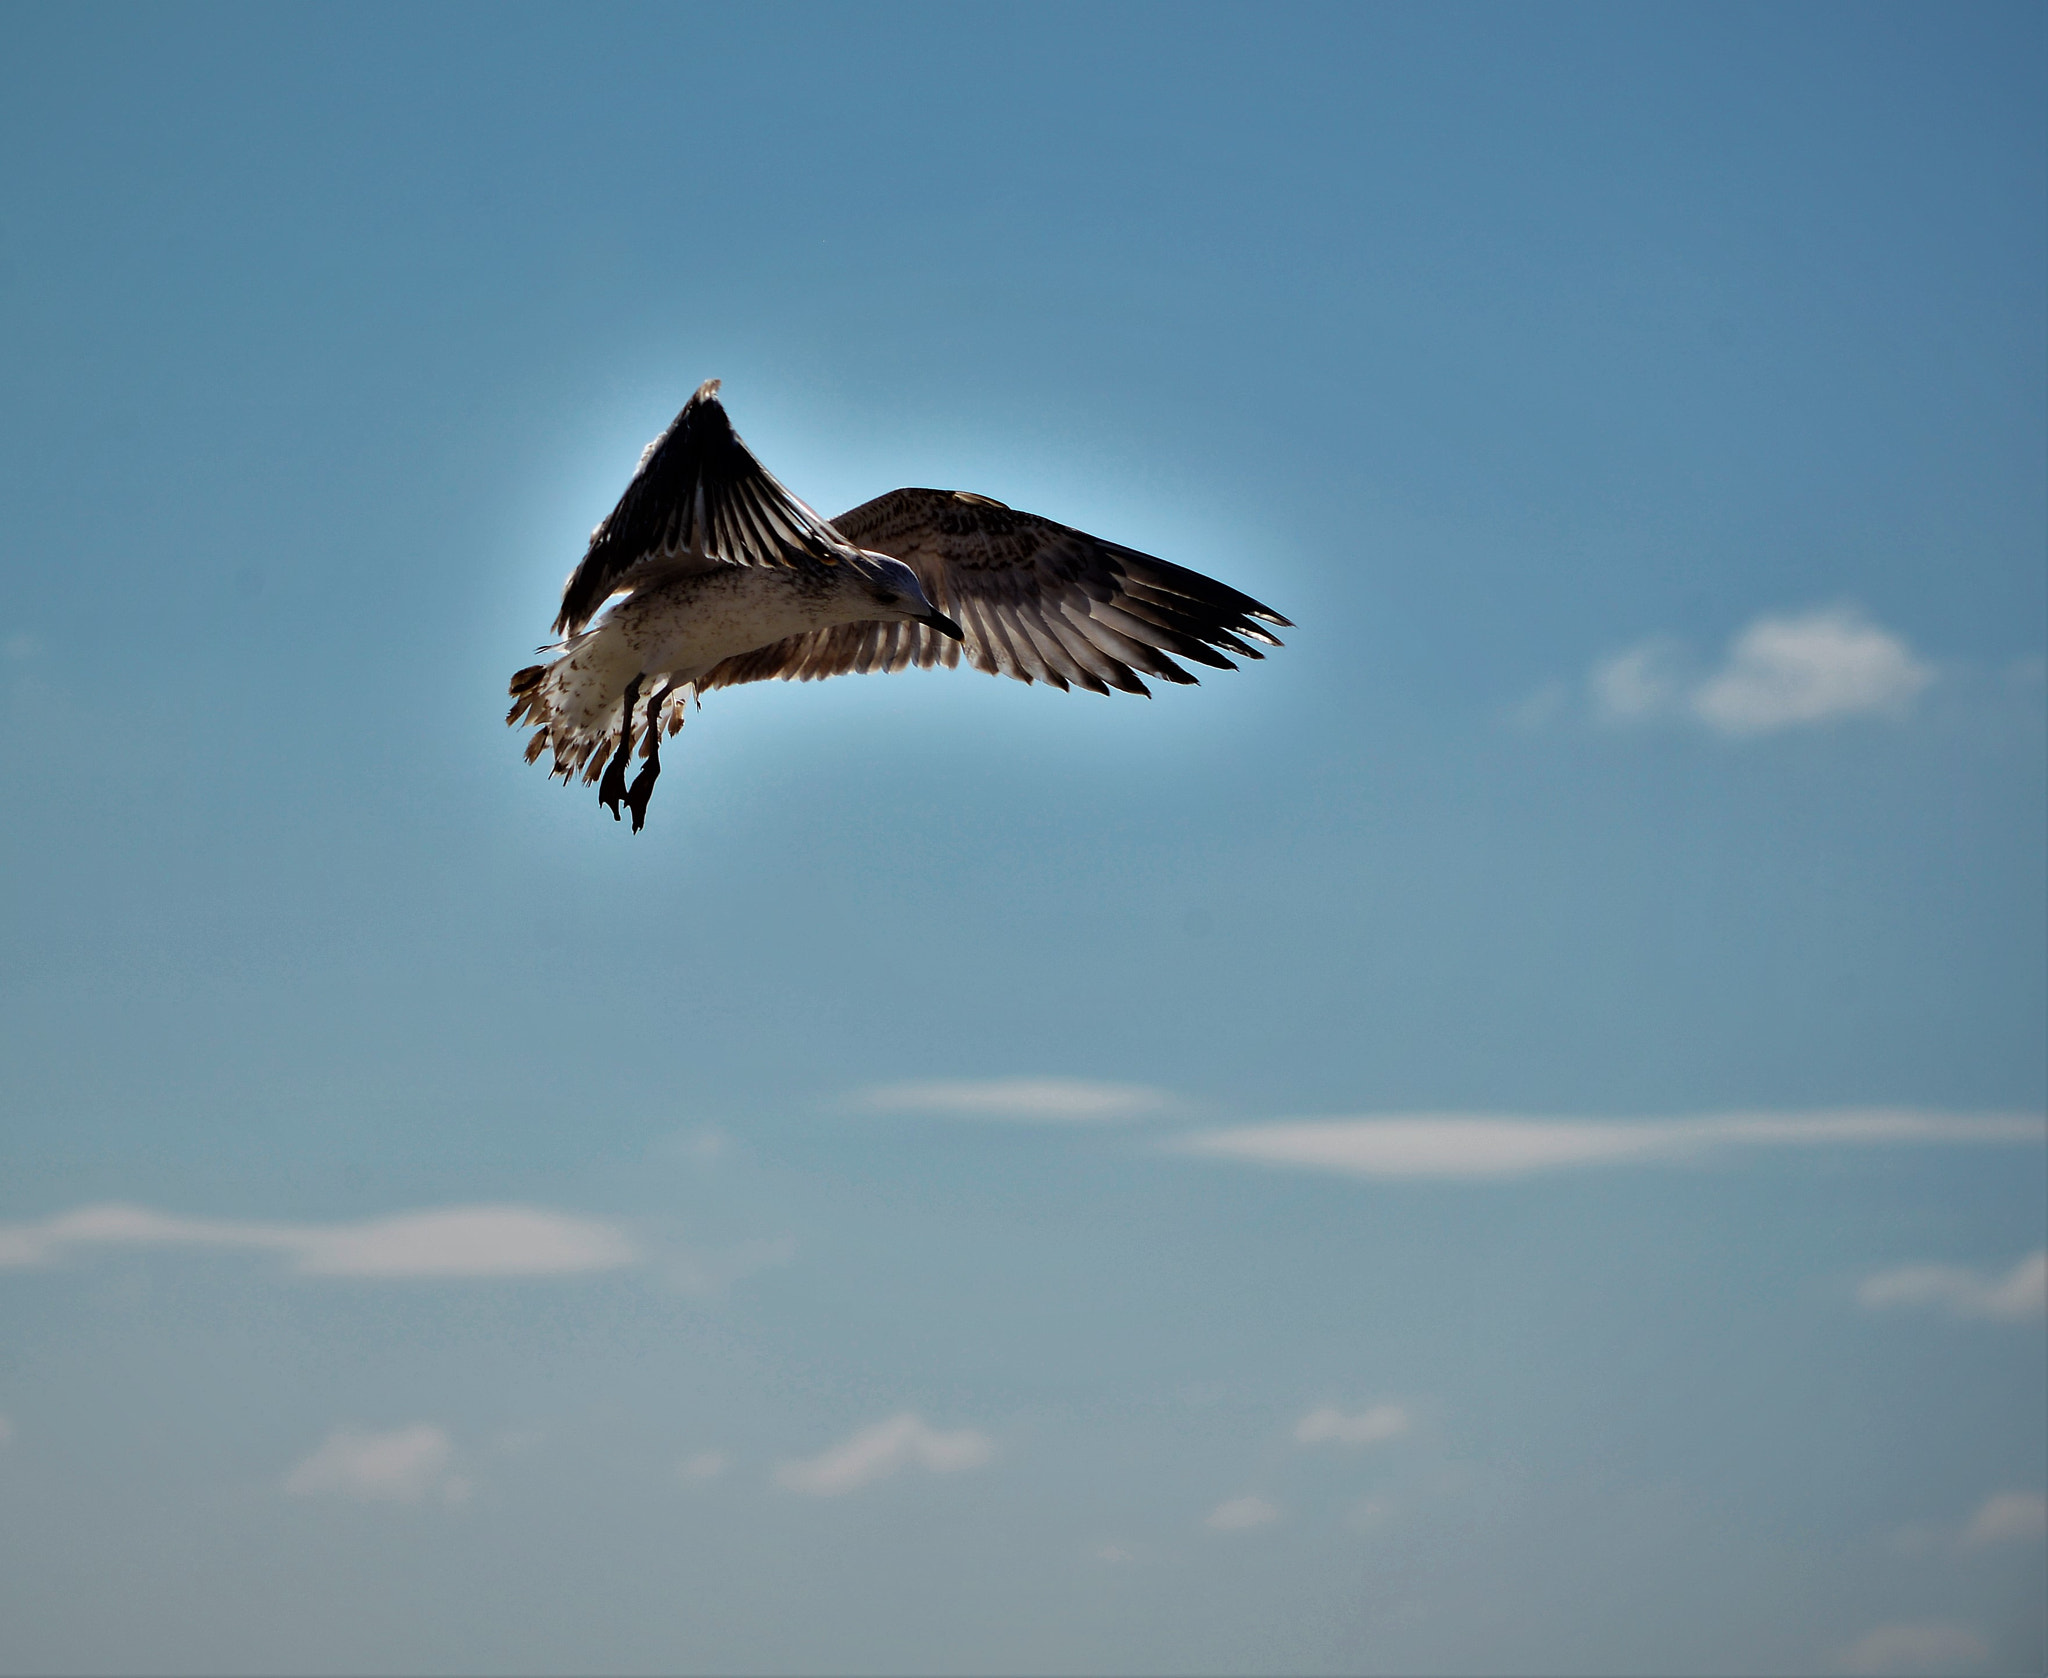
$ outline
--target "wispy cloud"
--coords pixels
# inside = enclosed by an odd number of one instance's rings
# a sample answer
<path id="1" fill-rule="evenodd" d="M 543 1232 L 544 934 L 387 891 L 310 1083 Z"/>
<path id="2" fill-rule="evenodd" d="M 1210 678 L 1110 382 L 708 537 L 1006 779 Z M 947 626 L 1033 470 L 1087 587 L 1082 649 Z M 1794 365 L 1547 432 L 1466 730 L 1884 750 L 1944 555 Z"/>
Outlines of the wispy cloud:
<path id="1" fill-rule="evenodd" d="M 2038 1541 L 2048 1534 L 2048 1498 L 2037 1492 L 2006 1491 L 1991 1495 L 1975 1512 L 1962 1534 L 1961 1541 L 1966 1549 L 1979 1549 L 2000 1544 Z"/>
<path id="2" fill-rule="evenodd" d="M 431 1497 L 452 1505 L 468 1499 L 470 1482 L 449 1472 L 452 1453 L 450 1438 L 441 1427 L 422 1423 L 379 1433 L 348 1426 L 335 1429 L 313 1453 L 289 1472 L 282 1489 L 294 1496 L 334 1495 L 358 1501 L 417 1503 Z"/>
<path id="3" fill-rule="evenodd" d="M 1839 1668 L 1846 1673 L 1877 1678 L 1890 1674 L 1909 1675 L 1975 1671 L 1990 1659 L 1990 1650 L 1981 1638 L 1967 1628 L 1944 1623 L 1884 1625 L 1869 1631 L 1843 1652 Z"/>
<path id="4" fill-rule="evenodd" d="M 1167 1093 L 1152 1087 L 1049 1077 L 902 1082 L 861 1091 L 858 1104 L 873 1111 L 937 1113 L 966 1118 L 1034 1123 L 1096 1123 L 1126 1121 L 1169 1110 L 1174 1103 Z"/>
<path id="5" fill-rule="evenodd" d="M 2039 1144 L 2048 1139 L 2048 1122 L 2037 1116 L 2012 1114 L 1958 1115 L 1903 1109 L 1846 1109 L 1816 1112 L 1748 1112 L 1662 1120 L 1604 1121 L 1493 1115 L 1425 1113 L 1260 1124 L 1185 1136 L 1170 1146 L 1200 1155 L 1382 1179 L 1487 1180 L 1579 1167 L 1683 1163 L 1738 1149 L 1943 1145 Z"/>
<path id="6" fill-rule="evenodd" d="M 1597 661 L 1587 683 L 1595 715 L 1611 723 L 1628 724 L 1668 719 L 1691 720 L 1727 737 L 1744 738 L 1860 717 L 1902 717 L 1936 677 L 1932 667 L 1917 657 L 1902 638 L 1872 622 L 1859 608 L 1844 604 L 1802 612 L 1757 617 L 1733 639 L 1720 666 L 1702 675 L 1679 642 L 1656 637 Z"/>
<path id="7" fill-rule="evenodd" d="M 818 1496 L 839 1495 L 891 1476 L 912 1464 L 940 1474 L 979 1467 L 992 1456 L 992 1444 L 984 1434 L 970 1428 L 945 1433 L 931 1428 L 916 1414 L 906 1412 L 862 1431 L 813 1458 L 787 1462 L 775 1469 L 774 1481 L 785 1489 Z"/>
<path id="8" fill-rule="evenodd" d="M 663 1264 L 662 1275 L 679 1292 L 703 1299 L 721 1296 L 736 1283 L 763 1270 L 792 1264 L 799 1250 L 794 1237 L 747 1240 L 731 1247 L 707 1252 L 693 1252 L 677 1248 L 668 1254 Z"/>
<path id="9" fill-rule="evenodd" d="M 1942 1552 L 1971 1553 L 1998 1546 L 2041 1541 L 2048 1533 L 2048 1498 L 2035 1491 L 2003 1490 L 1986 1497 L 1965 1520 L 1919 1523 L 1898 1528 L 1890 1537 L 1894 1549 L 1907 1556 Z"/>
<path id="10" fill-rule="evenodd" d="M 1683 650 L 1674 642 L 1660 637 L 1597 662 L 1588 678 L 1597 713 L 1609 721 L 1635 721 L 1667 713 L 1680 705 L 1686 682 Z"/>
<path id="11" fill-rule="evenodd" d="M 1273 1523 L 1280 1518 L 1281 1508 L 1264 1498 L 1254 1494 L 1221 1502 L 1205 1517 L 1204 1525 L 1212 1530 L 1222 1532 L 1244 1531 Z"/>
<path id="12" fill-rule="evenodd" d="M 610 1224 L 540 1209 L 509 1205 L 444 1207 L 353 1223 L 313 1224 L 184 1218 L 123 1204 L 83 1208 L 36 1222 L 0 1225 L 0 1269 L 48 1266 L 75 1252 L 96 1248 L 171 1248 L 260 1251 L 286 1257 L 298 1274 L 336 1277 L 403 1278 L 475 1278 L 562 1275 L 609 1270 L 637 1263 L 640 1255 L 622 1232 Z"/>
<path id="13" fill-rule="evenodd" d="M 1294 1440 L 1305 1445 L 1328 1443 L 1353 1446 L 1381 1442 L 1409 1432 L 1411 1420 L 1405 1409 L 1397 1404 L 1383 1404 L 1354 1415 L 1345 1413 L 1332 1406 L 1322 1406 L 1303 1416 L 1294 1429 Z"/>
<path id="14" fill-rule="evenodd" d="M 696 1452 L 679 1463 L 678 1472 L 684 1480 L 692 1482 L 704 1482 L 720 1477 L 728 1466 L 728 1458 L 724 1452 L 713 1450 Z"/>
<path id="15" fill-rule="evenodd" d="M 1883 1270 L 1866 1278 L 1857 1289 L 1858 1302 L 1870 1310 L 1929 1307 L 1959 1317 L 2014 1322 L 2039 1321 L 2048 1316 L 2048 1248 L 2028 1255 L 2002 1276 L 1988 1276 L 1963 1267 L 1932 1264 L 1910 1265 Z"/>

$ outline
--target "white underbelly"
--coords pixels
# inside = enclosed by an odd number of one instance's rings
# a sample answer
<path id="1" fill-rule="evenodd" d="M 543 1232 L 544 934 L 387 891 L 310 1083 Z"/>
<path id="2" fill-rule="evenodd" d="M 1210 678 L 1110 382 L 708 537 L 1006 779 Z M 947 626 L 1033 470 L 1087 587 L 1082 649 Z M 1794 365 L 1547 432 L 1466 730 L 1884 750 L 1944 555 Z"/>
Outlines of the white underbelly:
<path id="1" fill-rule="evenodd" d="M 621 636 L 640 658 L 648 675 L 701 674 L 726 658 L 854 617 L 836 591 L 823 591 L 798 573 L 778 567 L 725 567 L 701 577 L 689 578 L 626 601 L 615 614 Z"/>
<path id="2" fill-rule="evenodd" d="M 721 567 L 717 572 L 686 578 L 632 596 L 615 608 L 549 670 L 548 684 L 555 718 L 575 729 L 596 728 L 610 716 L 634 675 L 643 676 L 643 692 L 650 697 L 661 685 L 693 682 L 727 658 L 835 623 L 855 621 L 862 613 L 837 592 L 822 592 L 795 572 L 769 567 Z"/>

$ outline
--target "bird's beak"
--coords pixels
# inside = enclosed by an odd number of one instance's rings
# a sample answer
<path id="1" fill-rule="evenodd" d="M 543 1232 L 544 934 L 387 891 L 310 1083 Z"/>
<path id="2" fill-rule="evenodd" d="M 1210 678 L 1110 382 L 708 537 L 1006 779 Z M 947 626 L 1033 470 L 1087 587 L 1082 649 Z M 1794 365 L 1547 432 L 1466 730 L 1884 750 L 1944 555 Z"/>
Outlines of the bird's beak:
<path id="1" fill-rule="evenodd" d="M 958 623 L 950 617 L 935 609 L 917 620 L 915 620 L 957 641 L 964 641 L 964 634 Z"/>

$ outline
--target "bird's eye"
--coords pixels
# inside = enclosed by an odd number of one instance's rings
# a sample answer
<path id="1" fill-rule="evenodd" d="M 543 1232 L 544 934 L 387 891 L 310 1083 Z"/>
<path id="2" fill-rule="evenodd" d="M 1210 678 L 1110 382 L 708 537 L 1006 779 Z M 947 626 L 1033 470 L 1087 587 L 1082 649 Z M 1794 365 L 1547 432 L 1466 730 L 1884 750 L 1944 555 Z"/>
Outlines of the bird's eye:
<path id="1" fill-rule="evenodd" d="M 885 590 L 879 592 L 875 597 L 878 603 L 888 605 L 897 603 L 901 597 L 894 592 Z"/>

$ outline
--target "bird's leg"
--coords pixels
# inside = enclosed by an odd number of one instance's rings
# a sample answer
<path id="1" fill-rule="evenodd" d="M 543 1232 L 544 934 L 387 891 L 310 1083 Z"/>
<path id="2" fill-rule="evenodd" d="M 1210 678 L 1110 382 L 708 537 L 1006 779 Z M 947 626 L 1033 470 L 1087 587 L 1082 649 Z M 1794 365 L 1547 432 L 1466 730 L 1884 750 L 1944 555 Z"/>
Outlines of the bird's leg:
<path id="1" fill-rule="evenodd" d="M 649 702 L 646 742 L 643 751 L 644 763 L 624 798 L 632 813 L 632 831 L 639 832 L 644 824 L 646 809 L 660 771 L 659 750 L 661 731 L 661 712 L 677 683 L 672 680 Z"/>
<path id="2" fill-rule="evenodd" d="M 633 715 L 638 699 L 641 675 L 637 673 L 626 686 L 623 701 L 619 744 L 608 764 L 601 781 L 598 795 L 601 806 L 608 807 L 616 820 L 620 819 L 620 804 L 627 796 L 625 770 L 630 757 L 634 736 Z"/>

